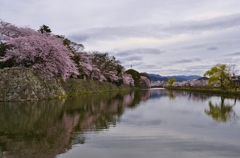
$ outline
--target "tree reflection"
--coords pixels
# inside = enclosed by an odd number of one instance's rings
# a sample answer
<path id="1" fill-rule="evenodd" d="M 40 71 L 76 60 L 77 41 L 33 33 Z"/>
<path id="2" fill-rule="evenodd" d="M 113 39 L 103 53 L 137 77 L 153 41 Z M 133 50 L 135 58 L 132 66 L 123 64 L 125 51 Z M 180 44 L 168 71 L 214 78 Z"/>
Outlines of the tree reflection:
<path id="1" fill-rule="evenodd" d="M 188 97 L 188 100 L 199 101 L 204 101 L 209 98 L 211 97 L 207 94 L 203 94 L 189 91 L 170 90 L 169 89 L 168 94 L 170 100 L 174 100 L 177 97 Z"/>
<path id="2" fill-rule="evenodd" d="M 174 100 L 176 97 L 174 94 L 172 90 L 170 90 L 169 93 L 169 98 L 170 100 Z"/>
<path id="3" fill-rule="evenodd" d="M 219 104 L 215 104 L 215 106 L 210 100 L 209 105 L 209 110 L 205 109 L 205 113 L 209 116 L 213 118 L 212 119 L 216 120 L 218 122 L 225 122 L 233 120 L 235 120 L 233 121 L 237 120 L 237 116 L 233 109 L 233 107 L 236 103 L 236 97 L 233 104 L 234 105 L 232 105 L 225 103 L 225 97 L 221 97 L 221 102 Z"/>
<path id="4" fill-rule="evenodd" d="M 121 92 L 80 96 L 73 98 L 69 98 L 65 100 L 56 100 L 36 102 L 18 103 L 0 103 L 0 157 L 5 153 L 4 157 L 10 158 L 26 158 L 31 157 L 40 158 L 44 157 L 47 158 L 54 157 L 58 154 L 66 152 L 66 150 L 71 149 L 73 144 L 84 144 L 86 141 L 84 135 L 85 131 L 92 131 L 96 132 L 110 128 L 111 126 L 115 126 L 124 112 L 126 108 L 136 108 L 141 100 L 146 100 L 150 98 L 149 92 L 132 91 Z"/>
<path id="5" fill-rule="evenodd" d="M 153 91 L 151 91 L 148 89 L 146 90 L 141 91 L 141 101 L 146 101 L 150 98 Z"/>

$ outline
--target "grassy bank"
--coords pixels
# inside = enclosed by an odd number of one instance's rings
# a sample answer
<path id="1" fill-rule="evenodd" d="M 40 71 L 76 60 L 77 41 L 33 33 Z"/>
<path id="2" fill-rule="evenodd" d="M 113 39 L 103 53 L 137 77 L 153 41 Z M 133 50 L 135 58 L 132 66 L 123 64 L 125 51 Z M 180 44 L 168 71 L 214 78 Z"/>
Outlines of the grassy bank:
<path id="1" fill-rule="evenodd" d="M 85 94 L 106 92 L 123 90 L 124 89 L 131 89 L 132 87 L 125 85 L 119 87 L 114 84 L 107 82 L 102 82 L 95 80 L 89 80 L 77 79 L 71 78 L 64 81 L 60 78 L 52 78 L 51 80 L 42 78 L 38 72 L 31 69 L 23 68 L 9 68 L 7 69 L 2 69 L 0 75 L 0 102 L 13 101 L 33 101 L 49 99 L 56 98 L 61 98 L 73 95 Z"/>
<path id="2" fill-rule="evenodd" d="M 85 94 L 100 93 L 117 91 L 124 90 L 129 90 L 133 88 L 131 86 L 125 85 L 119 86 L 119 87 L 114 84 L 107 82 L 102 82 L 95 80 L 90 80 L 74 79 L 70 79 L 66 81 L 68 82 L 62 82 L 61 84 L 66 93 L 66 96 L 80 95 Z M 62 97 L 64 97 L 63 95 Z"/>
<path id="3" fill-rule="evenodd" d="M 207 87 L 201 88 L 203 87 L 168 87 L 165 89 L 172 90 L 179 90 L 188 91 L 201 93 L 213 95 L 218 95 L 231 96 L 240 97 L 240 91 L 228 90 L 222 90 L 218 88 L 213 88 Z"/>

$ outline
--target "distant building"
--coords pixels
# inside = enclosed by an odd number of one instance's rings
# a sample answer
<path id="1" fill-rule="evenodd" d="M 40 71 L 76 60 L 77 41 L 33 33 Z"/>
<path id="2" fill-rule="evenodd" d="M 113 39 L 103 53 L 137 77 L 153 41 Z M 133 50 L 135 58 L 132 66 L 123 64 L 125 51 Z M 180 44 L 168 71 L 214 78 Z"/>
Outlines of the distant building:
<path id="1" fill-rule="evenodd" d="M 240 76 L 232 76 L 231 78 L 232 82 L 236 85 L 234 86 L 240 87 Z"/>

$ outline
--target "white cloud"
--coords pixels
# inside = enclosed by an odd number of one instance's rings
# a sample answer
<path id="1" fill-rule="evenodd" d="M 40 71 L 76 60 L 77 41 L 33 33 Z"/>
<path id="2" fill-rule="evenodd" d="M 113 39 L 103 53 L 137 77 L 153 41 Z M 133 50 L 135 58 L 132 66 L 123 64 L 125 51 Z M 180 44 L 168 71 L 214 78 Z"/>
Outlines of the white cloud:
<path id="1" fill-rule="evenodd" d="M 34 29 L 38 29 L 43 24 L 48 25 L 52 29 L 53 33 L 64 35 L 72 40 L 83 43 L 87 50 L 97 50 L 110 53 L 110 55 L 116 55 L 127 69 L 132 64 L 137 63 L 136 59 L 141 60 L 142 65 L 134 67 L 139 71 L 152 72 L 164 75 L 177 75 L 181 73 L 201 75 L 202 71 L 206 71 L 206 65 L 216 64 L 218 62 L 224 62 L 228 63 L 232 62 L 237 65 L 240 65 L 240 61 L 233 58 L 233 56 L 226 56 L 239 52 L 240 14 L 239 9 L 240 1 L 236 0 L 210 0 L 195 1 L 189 0 L 168 0 L 157 0 L 124 0 L 120 1 L 114 0 L 101 0 L 103 1 L 91 0 L 86 1 L 80 0 L 71 0 L 67 1 L 59 0 L 53 0 L 49 1 L 45 0 L 28 0 L 22 1 L 4 0 L 0 0 L 0 18 L 5 21 L 21 26 L 27 25 Z M 125 53 L 129 52 L 134 54 L 136 58 L 132 57 L 128 57 L 135 60 L 125 60 L 119 53 Z M 200 60 L 190 62 L 198 56 Z M 202 68 L 197 69 L 196 66 L 202 66 Z M 192 67 L 194 70 L 188 70 Z M 174 62 L 180 61 L 174 64 Z"/>

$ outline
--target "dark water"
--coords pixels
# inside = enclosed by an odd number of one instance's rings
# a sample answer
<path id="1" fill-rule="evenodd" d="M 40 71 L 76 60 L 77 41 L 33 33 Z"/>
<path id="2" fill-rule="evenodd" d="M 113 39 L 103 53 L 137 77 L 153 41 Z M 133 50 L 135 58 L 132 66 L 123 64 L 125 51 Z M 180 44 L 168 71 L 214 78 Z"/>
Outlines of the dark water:
<path id="1" fill-rule="evenodd" d="M 89 95 L 70 98 L 63 100 L 42 101 L 37 103 L 0 103 L 0 158 L 93 158 L 186 158 L 240 158 L 240 100 L 236 98 L 231 98 L 216 96 L 203 95 L 194 93 L 175 91 L 170 92 L 163 89 L 146 90 L 138 91 Z"/>

